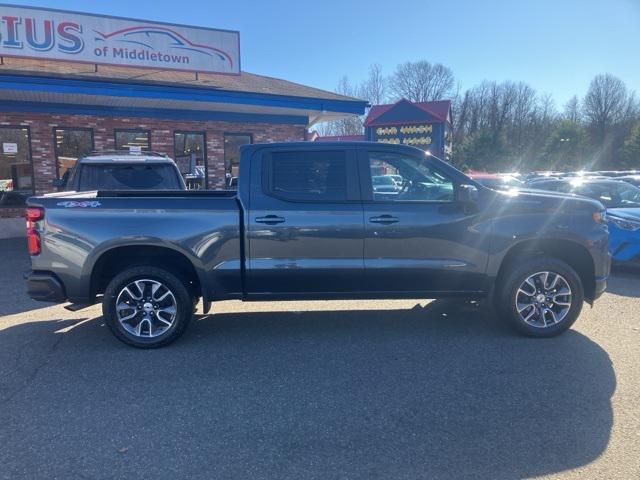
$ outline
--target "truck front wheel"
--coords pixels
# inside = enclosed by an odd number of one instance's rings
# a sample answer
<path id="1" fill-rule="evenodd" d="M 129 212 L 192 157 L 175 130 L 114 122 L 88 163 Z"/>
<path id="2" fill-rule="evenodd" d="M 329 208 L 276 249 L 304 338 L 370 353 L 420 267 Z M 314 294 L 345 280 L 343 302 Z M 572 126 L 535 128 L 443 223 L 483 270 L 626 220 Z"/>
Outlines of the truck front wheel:
<path id="1" fill-rule="evenodd" d="M 580 277 L 573 268 L 561 260 L 550 257 L 529 258 L 512 265 L 512 269 L 500 283 L 497 304 L 498 309 L 514 328 L 524 335 L 536 337 L 551 337 L 559 334 L 570 328 L 580 314 L 584 299 L 584 291 Z"/>
<path id="2" fill-rule="evenodd" d="M 153 266 L 136 266 L 123 271 L 113 278 L 106 288 L 102 305 L 104 318 L 116 338 L 129 345 L 139 348 L 155 348 L 165 346 L 178 338 L 184 331 L 192 316 L 194 299 L 182 280 L 169 271 Z"/>

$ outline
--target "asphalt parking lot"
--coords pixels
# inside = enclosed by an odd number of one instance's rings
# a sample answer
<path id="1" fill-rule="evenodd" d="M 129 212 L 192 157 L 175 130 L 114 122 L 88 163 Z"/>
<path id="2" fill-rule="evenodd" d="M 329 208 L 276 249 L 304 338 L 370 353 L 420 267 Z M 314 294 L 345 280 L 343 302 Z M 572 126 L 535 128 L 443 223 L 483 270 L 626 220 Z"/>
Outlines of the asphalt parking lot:
<path id="1" fill-rule="evenodd" d="M 102 323 L 98 306 L 74 313 L 27 299 L 20 275 L 29 265 L 22 241 L 1 240 L 0 245 L 0 478 L 106 479 L 111 478 L 365 479 L 474 478 L 509 479 L 534 477 L 640 479 L 640 272 L 619 272 L 611 279 L 609 292 L 591 309 L 586 307 L 573 330 L 551 340 L 526 339 L 513 334 L 485 307 L 448 301 L 291 302 L 243 304 L 229 301 L 214 306 L 213 315 L 199 315 L 182 339 L 168 348 L 152 351 L 135 350 L 117 342 Z"/>

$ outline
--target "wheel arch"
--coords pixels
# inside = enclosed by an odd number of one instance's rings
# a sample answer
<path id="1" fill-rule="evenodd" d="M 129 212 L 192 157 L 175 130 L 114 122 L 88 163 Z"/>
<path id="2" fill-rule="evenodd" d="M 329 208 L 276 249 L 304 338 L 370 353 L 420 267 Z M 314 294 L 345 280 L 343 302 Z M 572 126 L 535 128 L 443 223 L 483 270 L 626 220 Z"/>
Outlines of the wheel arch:
<path id="1" fill-rule="evenodd" d="M 500 282 L 505 278 L 510 268 L 519 258 L 540 256 L 547 255 L 565 262 L 575 270 L 582 282 L 586 299 L 593 299 L 595 295 L 595 266 L 591 255 L 586 247 L 574 241 L 563 239 L 532 239 L 520 242 L 512 246 L 506 253 L 503 258 L 496 275 L 496 285 L 500 287 Z"/>
<path id="2" fill-rule="evenodd" d="M 204 270 L 192 257 L 185 252 L 172 246 L 144 243 L 113 246 L 102 250 L 87 267 L 87 271 L 85 276 L 88 280 L 91 298 L 104 292 L 109 281 L 123 269 L 138 265 L 151 265 L 166 269 L 188 281 L 193 293 L 197 297 L 205 295 L 207 285 Z"/>

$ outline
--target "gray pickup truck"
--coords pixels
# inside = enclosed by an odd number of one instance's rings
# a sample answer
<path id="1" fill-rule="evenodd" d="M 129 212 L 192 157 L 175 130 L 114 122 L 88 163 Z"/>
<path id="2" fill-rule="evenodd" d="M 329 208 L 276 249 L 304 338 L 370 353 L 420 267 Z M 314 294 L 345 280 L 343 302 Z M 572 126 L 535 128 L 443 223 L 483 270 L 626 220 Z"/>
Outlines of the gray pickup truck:
<path id="1" fill-rule="evenodd" d="M 62 190 L 80 192 L 98 190 L 186 190 L 185 184 L 176 163 L 165 155 L 149 152 L 131 153 L 127 151 L 112 151 L 91 154 L 78 159 L 74 167 L 66 171 L 63 177 L 54 181 L 54 186 Z"/>
<path id="2" fill-rule="evenodd" d="M 115 336 L 129 345 L 146 348 L 162 346 L 176 339 L 185 329 L 200 297 L 207 312 L 212 301 L 232 299 L 253 300 L 490 297 L 500 312 L 521 333 L 545 338 L 567 330 L 578 317 L 584 301 L 592 302 L 604 292 L 609 271 L 608 236 L 603 207 L 599 202 L 574 196 L 537 192 L 496 192 L 478 184 L 448 164 L 412 147 L 364 142 L 314 143 L 251 144 L 242 148 L 238 191 L 101 191 L 63 196 L 35 197 L 28 200 L 27 227 L 32 270 L 25 275 L 29 295 L 36 300 L 73 303 L 67 308 L 78 309 L 101 300 L 105 319 Z M 371 178 L 388 175 L 396 187 L 377 189 Z"/>

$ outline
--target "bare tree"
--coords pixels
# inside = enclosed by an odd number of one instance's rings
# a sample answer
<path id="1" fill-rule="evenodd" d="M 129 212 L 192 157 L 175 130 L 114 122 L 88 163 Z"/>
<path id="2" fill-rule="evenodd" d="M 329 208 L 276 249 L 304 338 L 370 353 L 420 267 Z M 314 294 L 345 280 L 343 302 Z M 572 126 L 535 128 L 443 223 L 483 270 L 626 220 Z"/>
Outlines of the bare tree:
<path id="1" fill-rule="evenodd" d="M 515 148 L 521 152 L 528 140 L 528 133 L 532 120 L 532 116 L 536 106 L 536 94 L 535 90 L 524 82 L 519 82 L 516 86 L 516 96 L 513 111 L 512 122 L 510 136 L 513 140 Z"/>
<path id="2" fill-rule="evenodd" d="M 467 105 L 464 107 L 467 111 L 466 116 L 466 125 L 459 125 L 466 130 L 466 134 L 471 135 L 478 131 L 488 127 L 488 123 L 490 98 L 490 82 L 484 81 L 479 85 L 466 92 L 464 101 Z"/>
<path id="3" fill-rule="evenodd" d="M 369 101 L 373 105 L 386 103 L 387 99 L 387 81 L 382 72 L 382 68 L 380 64 L 372 64 L 369 69 L 369 72 L 367 80 L 363 82 L 360 88 L 359 97 Z"/>
<path id="4" fill-rule="evenodd" d="M 573 95 L 565 105 L 564 108 L 563 118 L 578 124 L 582 122 L 582 113 L 580 109 L 580 103 L 577 95 Z"/>
<path id="5" fill-rule="evenodd" d="M 629 96 L 625 84 L 619 79 L 609 74 L 603 74 L 595 77 L 592 81 L 588 91 L 584 99 L 584 114 L 598 141 L 602 142 L 612 127 L 623 120 L 630 107 L 629 104 Z"/>
<path id="6" fill-rule="evenodd" d="M 546 138 L 549 134 L 558 118 L 558 113 L 555 104 L 555 102 L 551 94 L 546 93 L 539 96 L 536 108 L 533 113 L 534 127 L 535 132 L 538 138 Z"/>
<path id="7" fill-rule="evenodd" d="M 333 136 L 358 135 L 363 133 L 363 118 L 356 116 L 351 116 L 343 119 L 326 122 L 317 126 L 317 129 L 320 134 L 324 136 Z M 358 89 L 351 84 L 347 76 L 343 76 L 340 80 L 335 90 L 337 93 L 351 97 L 358 97 Z"/>
<path id="8" fill-rule="evenodd" d="M 406 98 L 411 101 L 427 101 L 449 97 L 453 102 L 454 125 L 454 150 L 453 161 L 458 165 L 499 170 L 546 168 L 591 167 L 597 165 L 617 168 L 626 151 L 623 147 L 633 128 L 640 120 L 640 105 L 633 92 L 629 92 L 623 82 L 608 74 L 595 77 L 583 101 L 576 96 L 572 97 L 559 113 L 550 94 L 539 94 L 524 82 L 505 82 L 485 81 L 463 92 L 455 85 L 451 70 L 439 64 L 433 65 L 425 61 L 402 63 L 389 78 L 384 78 L 380 65 L 375 64 L 370 67 L 368 78 L 358 86 L 352 85 L 346 77 L 341 78 L 336 91 L 345 95 L 365 98 L 375 105 L 399 98 Z M 344 135 L 361 134 L 363 118 L 350 118 L 327 123 L 319 129 L 324 135 Z M 565 138 L 572 138 L 568 145 Z"/>
<path id="9" fill-rule="evenodd" d="M 423 60 L 415 62 L 408 62 L 398 65 L 395 72 L 391 77 L 389 88 L 396 98 L 404 98 L 414 102 L 421 102 L 437 100 L 448 97 L 452 91 L 454 84 L 454 77 L 451 69 L 439 63 L 433 64 Z"/>

